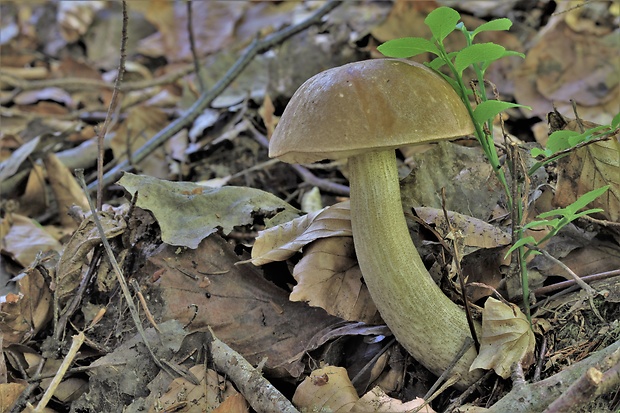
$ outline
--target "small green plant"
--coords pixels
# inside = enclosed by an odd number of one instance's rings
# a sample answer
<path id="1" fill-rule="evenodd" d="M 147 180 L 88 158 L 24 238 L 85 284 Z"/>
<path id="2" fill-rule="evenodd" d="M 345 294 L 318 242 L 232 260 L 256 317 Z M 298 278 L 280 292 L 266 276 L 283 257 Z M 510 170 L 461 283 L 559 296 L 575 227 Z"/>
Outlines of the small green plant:
<path id="1" fill-rule="evenodd" d="M 514 189 L 509 186 L 493 140 L 493 119 L 504 110 L 517 107 L 527 109 L 531 108 L 518 104 L 489 98 L 485 78 L 486 71 L 493 62 L 507 56 L 518 56 L 524 58 L 524 54 L 509 50 L 495 43 L 473 43 L 479 33 L 487 31 L 505 31 L 510 29 L 512 22 L 506 18 L 489 21 L 470 31 L 460 20 L 460 14 L 454 9 L 447 7 L 440 7 L 430 12 L 424 22 L 431 30 L 432 38 L 408 37 L 388 41 L 378 47 L 379 51 L 388 57 L 407 58 L 426 53 L 436 56 L 433 60 L 425 64 L 439 73 L 450 83 L 460 96 L 469 112 L 475 127 L 475 134 L 505 191 L 508 207 L 513 212 L 513 245 L 509 253 L 517 252 L 519 263 L 526 263 L 525 259 L 535 250 L 525 248 L 527 244 L 536 246 L 557 234 L 560 229 L 575 219 L 602 210 L 590 209 L 582 212 L 578 211 L 608 190 L 608 186 L 594 190 L 583 195 L 572 204 L 567 207 L 547 212 L 538 216 L 541 220 L 522 225 L 523 213 L 522 188 L 513 180 Z M 539 168 L 563 155 L 565 150 L 595 138 L 595 133 L 603 131 L 613 131 L 620 122 L 620 114 L 615 117 L 610 126 L 603 126 L 591 129 L 582 133 L 567 131 L 558 131 L 551 135 L 546 149 L 533 150 L 531 154 L 535 157 L 542 155 L 546 158 L 538 162 L 528 172 L 529 176 Z M 462 50 L 448 52 L 444 45 L 444 39 L 454 31 L 460 31 L 465 37 L 466 45 Z M 526 266 L 522 264 L 520 269 L 524 304 L 526 315 L 530 320 L 528 275 Z M 537 243 L 532 237 L 524 237 L 524 231 L 529 228 L 543 227 L 551 227 L 550 233 Z M 475 74 L 475 80 L 466 85 L 463 75 L 466 68 L 471 68 Z M 439 71 L 445 67 L 450 71 L 451 76 Z M 517 171 L 512 171 L 514 176 L 518 176 Z M 472 94 L 476 105 L 472 104 Z"/>
<path id="2" fill-rule="evenodd" d="M 620 111 L 612 120 L 610 125 L 600 125 L 586 130 L 580 133 L 572 130 L 557 130 L 550 134 L 544 149 L 538 148 L 532 148 L 530 152 L 533 158 L 543 156 L 542 160 L 536 162 L 528 171 L 528 175 L 532 175 L 536 170 L 545 165 L 567 155 L 575 147 L 591 142 L 596 139 L 600 140 L 607 139 L 619 133 L 620 123 Z"/>

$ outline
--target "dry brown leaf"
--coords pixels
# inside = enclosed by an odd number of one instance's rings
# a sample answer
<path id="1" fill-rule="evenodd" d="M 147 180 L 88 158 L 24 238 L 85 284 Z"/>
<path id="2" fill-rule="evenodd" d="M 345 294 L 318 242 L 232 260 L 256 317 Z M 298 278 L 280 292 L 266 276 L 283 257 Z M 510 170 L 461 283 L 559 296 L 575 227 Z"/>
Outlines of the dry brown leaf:
<path id="1" fill-rule="evenodd" d="M 558 161 L 558 183 L 556 189 L 554 203 L 561 208 L 569 205 L 582 195 L 590 191 L 610 184 L 609 190 L 589 204 L 589 208 L 600 208 L 604 210 L 602 214 L 610 221 L 616 222 L 620 221 L 620 144 L 618 140 L 608 140 L 594 143 L 574 151 L 569 155 Z"/>
<path id="2" fill-rule="evenodd" d="M 348 376 L 345 368 L 332 366 L 327 367 L 313 371 L 297 388 L 292 400 L 296 407 L 304 411 L 327 411 L 337 413 L 349 412 L 358 399 L 357 393 Z"/>
<path id="3" fill-rule="evenodd" d="M 111 142 L 111 146 L 116 160 L 125 158 L 129 150 L 134 152 L 141 147 L 144 143 L 168 124 L 168 115 L 160 109 L 152 107 L 140 106 L 127 110 L 127 119 L 119 126 L 114 137 Z M 147 175 L 162 178 L 168 178 L 168 173 L 167 168 L 162 168 L 162 165 L 166 165 L 165 156 L 165 152 L 163 148 L 159 148 L 139 164 L 142 172 Z"/>
<path id="4" fill-rule="evenodd" d="M 483 311 L 482 334 L 480 351 L 469 370 L 479 369 L 493 369 L 499 376 L 506 378 L 510 376 L 512 366 L 516 363 L 522 363 L 525 367 L 533 363 L 533 355 L 535 343 L 534 334 L 525 315 L 513 304 L 509 305 L 491 297 L 486 301 Z"/>
<path id="5" fill-rule="evenodd" d="M 4 412 L 8 412 L 26 388 L 28 384 L 25 380 L 20 380 L 19 382 L 11 383 L 0 383 L 0 411 Z"/>
<path id="6" fill-rule="evenodd" d="M 27 217 L 17 214 L 11 214 L 0 221 L 3 225 L 3 229 L 8 228 L 8 232 L 3 236 L 1 248 L 12 255 L 15 259 L 25 267 L 32 263 L 39 252 L 55 251 L 60 252 L 62 247 L 56 239 L 46 231 L 35 221 Z"/>
<path id="7" fill-rule="evenodd" d="M 417 397 L 414 399 L 404 403 L 387 395 L 381 388 L 375 387 L 361 398 L 358 401 L 351 410 L 351 412 L 383 412 L 387 413 L 408 412 L 418 408 L 424 404 L 425 400 Z M 435 413 L 435 411 L 428 405 L 418 410 L 421 413 Z"/>
<path id="8" fill-rule="evenodd" d="M 620 55 L 617 51 L 613 33 L 602 36 L 585 35 L 577 32 L 568 24 L 570 13 L 561 12 L 570 7 L 568 2 L 562 2 L 554 15 L 540 32 L 533 47 L 528 51 L 523 66 L 514 74 L 515 88 L 515 97 L 518 103 L 531 106 L 533 115 L 543 116 L 552 111 L 554 105 L 562 112 L 571 111 L 571 100 L 575 102 L 580 116 L 601 123 L 608 123 L 617 112 L 620 102 L 620 98 L 617 69 L 620 65 Z"/>
<path id="9" fill-rule="evenodd" d="M 182 249 L 172 246 L 163 246 L 152 256 L 138 275 L 151 278 L 156 273 L 158 279 L 149 292 L 159 297 L 159 305 L 153 309 L 155 317 L 160 316 L 166 320 L 173 319 L 187 325 L 190 331 L 201 330 L 210 325 L 220 340 L 224 341 L 254 365 L 267 358 L 265 369 L 275 376 L 289 376 L 298 377 L 303 371 L 304 365 L 300 360 L 306 353 L 314 337 L 324 329 L 331 331 L 340 320 L 317 308 L 312 308 L 305 304 L 289 301 L 288 293 L 265 278 L 259 269 L 249 265 L 236 265 L 240 258 L 226 241 L 217 234 L 213 234 L 200 243 L 197 249 Z"/>
<path id="10" fill-rule="evenodd" d="M 470 253 L 481 248 L 493 248 L 505 246 L 511 243 L 511 236 L 500 229 L 482 220 L 455 212 L 448 211 L 447 214 L 451 224 L 455 229 L 461 233 L 464 239 L 465 245 L 469 249 L 464 253 Z M 425 207 L 416 207 L 415 212 L 421 219 L 430 224 L 434 224 L 438 228 L 440 228 L 439 232 L 443 235 L 448 233 L 443 212 L 441 209 Z"/>
<path id="11" fill-rule="evenodd" d="M 192 61 L 192 55 L 187 29 L 187 3 L 162 1 L 158 0 L 156 6 L 149 2 L 130 2 L 130 7 L 135 10 L 140 9 L 145 10 L 145 17 L 157 27 L 157 32 L 139 42 L 139 49 L 141 53 L 152 57 L 165 56 L 169 62 Z M 245 2 L 220 2 L 204 1 L 206 2 L 192 2 L 192 10 L 193 32 L 196 51 L 199 57 L 221 50 L 232 42 L 235 28 L 249 4 Z"/>
<path id="12" fill-rule="evenodd" d="M 52 296 L 43 276 L 37 269 L 29 269 L 15 282 L 10 282 L 8 286 L 4 286 L 0 296 L 0 313 L 3 317 L 0 321 L 0 333 L 3 337 L 2 345 L 6 347 L 12 344 L 22 343 L 30 339 L 44 327 L 52 317 Z"/>
<path id="13" fill-rule="evenodd" d="M 74 1 L 70 2 L 62 2 L 58 4 L 57 18 L 60 28 L 61 33 L 67 42 L 76 42 L 80 37 L 86 33 L 92 22 L 97 11 L 105 7 L 105 2 L 101 1 Z"/>
<path id="14" fill-rule="evenodd" d="M 88 202 L 84 193 L 77 181 L 69 170 L 58 158 L 54 153 L 49 153 L 43 160 L 47 171 L 47 175 L 58 206 L 60 222 L 64 226 L 73 228 L 77 228 L 77 223 L 67 213 L 72 206 L 76 205 L 83 210 L 89 210 Z"/>
<path id="15" fill-rule="evenodd" d="M 360 321 L 371 324 L 377 324 L 382 320 L 362 279 L 362 274 L 357 263 L 353 241 L 352 237 L 331 237 L 317 240 L 310 244 L 304 252 L 304 256 L 295 267 L 293 274 L 298 283 L 294 288 L 290 296 L 291 301 L 306 301 L 312 306 L 321 307 L 331 314 L 350 321 Z"/>
<path id="16" fill-rule="evenodd" d="M 301 250 L 304 246 L 313 241 L 320 238 L 339 236 L 352 236 L 350 220 L 350 209 L 348 201 L 333 205 L 315 213 L 312 213 L 260 232 L 252 249 L 252 264 L 259 266 L 272 262 L 285 260 Z"/>

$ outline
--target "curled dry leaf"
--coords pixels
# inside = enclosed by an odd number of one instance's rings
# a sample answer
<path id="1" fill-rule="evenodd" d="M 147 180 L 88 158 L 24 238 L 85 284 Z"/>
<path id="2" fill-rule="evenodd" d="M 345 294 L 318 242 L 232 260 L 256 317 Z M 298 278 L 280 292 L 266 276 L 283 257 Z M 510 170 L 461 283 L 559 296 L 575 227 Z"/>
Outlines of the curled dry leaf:
<path id="1" fill-rule="evenodd" d="M 532 364 L 535 341 L 534 334 L 525 315 L 513 304 L 508 305 L 491 297 L 486 302 L 483 311 L 482 334 L 480 352 L 469 370 L 478 368 L 495 370 L 498 375 L 504 378 L 509 377 L 512 366 L 516 363 L 521 363 L 526 366 Z"/>
<path id="2" fill-rule="evenodd" d="M 304 252 L 304 256 L 295 267 L 293 274 L 298 283 L 294 288 L 290 296 L 291 301 L 306 301 L 312 306 L 324 308 L 328 313 L 350 321 L 360 321 L 371 324 L 381 323 L 381 318 L 362 279 L 362 275 L 356 260 L 353 239 L 349 237 L 331 237 L 314 241 Z"/>
<path id="3" fill-rule="evenodd" d="M 296 407 L 303 411 L 328 411 L 336 413 L 340 413 L 349 412 L 358 399 L 357 393 L 350 380 L 345 368 L 332 366 L 328 366 L 314 371 L 297 388 L 292 400 Z"/>
<path id="4" fill-rule="evenodd" d="M 316 213 L 312 213 L 260 232 L 252 249 L 252 264 L 259 266 L 272 262 L 285 260 L 301 250 L 307 244 L 320 238 L 340 236 L 352 236 L 350 220 L 350 210 L 348 201 L 327 207 Z"/>

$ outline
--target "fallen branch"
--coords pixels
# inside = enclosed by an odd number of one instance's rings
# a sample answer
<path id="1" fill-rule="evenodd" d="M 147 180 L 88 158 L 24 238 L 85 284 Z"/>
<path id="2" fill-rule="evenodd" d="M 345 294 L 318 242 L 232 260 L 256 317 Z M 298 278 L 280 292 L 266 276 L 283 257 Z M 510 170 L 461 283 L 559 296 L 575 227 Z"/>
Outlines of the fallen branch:
<path id="1" fill-rule="evenodd" d="M 259 413 L 263 412 L 300 413 L 286 397 L 285 397 L 266 379 L 262 375 L 259 369 L 255 368 L 242 356 L 217 338 L 210 328 L 208 329 L 212 339 L 211 344 L 211 349 L 213 361 L 217 369 L 226 375 L 236 386 L 240 392 L 246 399 L 252 408 Z"/>
<path id="2" fill-rule="evenodd" d="M 570 386 L 579 381 L 581 377 L 588 375 L 589 369 L 594 368 L 604 373 L 604 379 L 600 379 L 600 385 L 592 394 L 591 398 L 607 392 L 619 381 L 617 364 L 620 356 L 620 340 L 609 346 L 570 366 L 558 373 L 544 380 L 533 383 L 524 383 L 514 386 L 510 392 L 488 409 L 478 408 L 471 410 L 477 413 L 503 413 L 508 412 L 517 413 L 542 412 L 558 399 L 558 404 L 563 403 L 564 393 L 568 394 L 579 391 L 577 387 L 571 390 Z M 558 412 L 563 410 L 549 410 L 549 412 Z"/>

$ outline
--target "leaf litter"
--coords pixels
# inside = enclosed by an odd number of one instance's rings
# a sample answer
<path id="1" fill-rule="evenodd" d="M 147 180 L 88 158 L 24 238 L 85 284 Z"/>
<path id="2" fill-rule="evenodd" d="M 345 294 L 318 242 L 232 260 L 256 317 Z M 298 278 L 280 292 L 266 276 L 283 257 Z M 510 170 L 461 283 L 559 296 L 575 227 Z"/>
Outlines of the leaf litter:
<path id="1" fill-rule="evenodd" d="M 247 412 L 249 396 L 234 392 L 244 385 L 226 381 L 222 366 L 204 368 L 210 326 L 217 337 L 274 381 L 295 402 L 306 386 L 329 389 L 331 400 L 352 400 L 337 411 L 406 411 L 436 379 L 401 352 L 380 320 L 357 267 L 346 208 L 335 195 L 321 188 L 321 204 L 333 206 L 301 217 L 298 209 L 302 196 L 313 188 L 284 165 L 268 164 L 259 135 L 269 136 L 288 98 L 302 82 L 322 69 L 378 55 L 376 45 L 395 37 L 428 35 L 418 32 L 427 13 L 443 3 L 397 1 L 388 6 L 367 2 L 338 8 L 321 23 L 256 57 L 245 72 L 198 118 L 137 166 L 143 176 L 126 173 L 120 183 L 134 203 L 126 203 L 117 185 L 106 193 L 107 205 L 99 216 L 127 275 L 137 281 L 133 292 L 143 301 L 149 342 L 160 343 L 157 356 L 170 362 L 171 371 L 160 370 L 146 352 L 127 317 L 107 258 L 100 258 L 100 236 L 87 212 L 85 200 L 70 172 L 76 167 L 94 171 L 96 130 L 104 120 L 118 66 L 120 5 L 93 1 L 63 4 L 27 5 L 17 14 L 13 3 L 4 4 L 1 78 L 2 119 L 0 179 L 3 217 L 0 225 L 3 289 L 1 295 L 3 354 L 10 372 L 38 383 L 27 391 L 20 381 L 0 384 L 14 402 L 35 401 L 47 386 L 68 353 L 71 335 L 84 330 L 87 338 L 71 369 L 56 388 L 51 406 L 57 411 L 155 411 L 160 408 L 201 411 L 204 407 Z M 120 105 L 105 139 L 106 161 L 123 159 L 189 108 L 201 93 L 199 77 L 210 89 L 258 33 L 265 35 L 300 21 L 315 10 L 308 3 L 193 2 L 192 7 L 195 51 L 206 64 L 194 74 L 186 3 L 162 3 L 157 8 L 131 3 L 128 55 Z M 546 124 L 529 129 L 554 104 L 567 118 L 574 117 L 568 101 L 574 99 L 579 118 L 607 124 L 618 108 L 618 84 L 613 75 L 613 20 L 618 10 L 599 4 L 571 9 L 563 5 L 553 15 L 547 6 L 524 11 L 509 1 L 500 8 L 471 10 L 463 17 L 468 28 L 478 26 L 488 14 L 520 21 L 510 33 L 480 33 L 481 40 L 526 53 L 526 60 L 502 59 L 487 72 L 502 94 L 534 109 L 532 113 L 510 109 L 506 123 L 512 139 L 545 142 Z M 402 149 L 403 208 L 422 221 L 410 224 L 416 243 L 435 276 L 454 275 L 448 244 L 452 236 L 464 236 L 463 269 L 470 281 L 487 286 L 484 293 L 471 296 L 480 306 L 493 289 L 520 303 L 505 276 L 511 263 L 502 259 L 509 237 L 503 197 L 478 149 L 466 140 L 422 152 Z M 594 220 L 571 224 L 544 248 L 581 276 L 611 273 L 619 268 L 617 227 L 605 223 L 618 221 L 617 140 L 588 145 L 559 160 L 530 188 L 549 193 L 530 204 L 540 212 L 567 205 L 588 191 L 608 183 L 608 196 L 597 201 L 605 213 Z M 536 355 L 542 376 L 549 376 L 617 340 L 617 284 L 603 279 L 593 283 L 601 295 L 594 300 L 607 324 L 601 324 L 576 293 L 555 297 L 535 294 L 536 341 L 548 344 L 545 354 Z M 486 329 L 480 363 L 506 378 L 516 361 L 531 358 L 533 335 L 522 316 L 506 306 L 507 324 L 482 310 L 482 319 L 493 318 L 501 330 Z M 551 287 L 564 271 L 559 264 L 537 257 L 529 263 L 541 289 Z M 322 164 L 308 169 L 322 181 L 343 183 L 347 171 L 338 164 Z M 346 384 L 361 363 L 377 369 L 363 386 Z M 325 405 L 325 396 L 310 395 L 296 407 Z M 441 208 L 445 206 L 459 233 L 446 232 Z M 209 188 L 185 181 L 226 182 L 228 186 Z M 438 412 L 448 407 L 449 396 L 432 400 Z M 509 394 L 507 380 L 493 379 L 499 390 Z M 48 61 L 34 51 L 37 46 L 53 58 Z M 437 194 L 446 186 L 447 205 Z M 577 50 L 586 50 L 582 59 L 574 57 Z M 389 395 L 372 385 L 381 382 Z M 253 404 L 254 410 L 271 411 Z"/>

